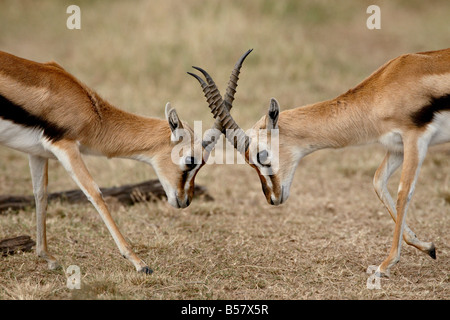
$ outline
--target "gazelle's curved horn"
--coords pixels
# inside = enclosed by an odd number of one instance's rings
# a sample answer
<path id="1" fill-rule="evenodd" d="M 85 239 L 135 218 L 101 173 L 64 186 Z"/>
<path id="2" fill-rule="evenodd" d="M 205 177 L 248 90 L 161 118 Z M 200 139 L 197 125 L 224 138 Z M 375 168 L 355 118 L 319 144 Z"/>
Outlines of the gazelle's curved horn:
<path id="1" fill-rule="evenodd" d="M 222 131 L 222 126 L 219 120 L 216 120 L 209 132 L 210 136 L 202 141 L 202 146 L 206 151 L 211 152 L 214 148 Z M 214 103 L 209 103 L 211 101 L 212 92 L 211 94 L 212 89 L 202 78 L 197 75 L 193 73 L 187 72 L 188 74 L 192 76 L 198 80 L 201 86 L 210 108 L 214 107 Z"/>
<path id="2" fill-rule="evenodd" d="M 207 99 L 208 104 L 212 111 L 219 107 L 223 102 L 222 96 L 215 83 L 211 76 L 203 69 L 198 67 L 193 66 L 193 68 L 201 72 L 205 77 L 208 83 L 208 86 L 203 90 Z"/>
<path id="3" fill-rule="evenodd" d="M 237 63 L 236 63 L 229 80 L 225 96 L 225 101 L 222 97 L 213 79 L 206 71 L 201 68 L 192 66 L 193 68 L 201 72 L 205 77 L 207 84 L 198 76 L 192 73 L 188 72 L 188 74 L 196 78 L 200 83 L 212 113 L 216 121 L 211 129 L 216 129 L 224 133 L 226 137 L 242 155 L 246 152 L 250 143 L 250 139 L 238 125 L 231 116 L 230 111 L 236 90 L 239 75 L 243 62 L 253 49 L 249 49 L 245 54 L 241 56 Z M 217 136 L 211 141 L 204 141 L 203 146 L 211 151 L 217 141 Z"/>
<path id="4" fill-rule="evenodd" d="M 235 92 L 236 94 L 237 83 L 239 79 L 240 70 L 244 61 L 249 54 L 254 50 L 250 48 L 247 52 L 242 55 L 235 65 L 235 66 L 230 76 L 230 77 L 225 95 L 224 99 L 227 104 L 227 107 L 229 111 L 231 109 L 234 98 Z"/>

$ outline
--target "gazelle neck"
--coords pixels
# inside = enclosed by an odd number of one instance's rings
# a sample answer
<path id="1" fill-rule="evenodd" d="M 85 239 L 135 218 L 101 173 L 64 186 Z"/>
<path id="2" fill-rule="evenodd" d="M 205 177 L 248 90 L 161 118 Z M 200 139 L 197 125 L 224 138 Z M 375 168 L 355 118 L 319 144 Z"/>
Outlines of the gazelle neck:
<path id="1" fill-rule="evenodd" d="M 357 145 L 375 142 L 378 135 L 373 121 L 371 121 L 371 110 L 368 104 L 355 98 L 351 95 L 347 93 L 334 99 L 285 111 L 280 114 L 279 124 L 280 130 L 280 135 L 284 135 L 289 137 L 294 145 L 300 147 L 305 154 L 321 149 L 328 148 L 340 148 L 353 145 Z"/>
<path id="2" fill-rule="evenodd" d="M 137 115 L 115 108 L 104 101 L 101 110 L 101 117 L 97 122 L 97 129 L 84 141 L 79 141 L 89 150 L 108 157 L 133 157 L 145 152 L 147 157 L 153 157 L 162 147 L 170 143 L 170 129 L 166 121 L 162 119 L 152 118 Z M 91 135 L 95 133 L 95 140 Z"/>

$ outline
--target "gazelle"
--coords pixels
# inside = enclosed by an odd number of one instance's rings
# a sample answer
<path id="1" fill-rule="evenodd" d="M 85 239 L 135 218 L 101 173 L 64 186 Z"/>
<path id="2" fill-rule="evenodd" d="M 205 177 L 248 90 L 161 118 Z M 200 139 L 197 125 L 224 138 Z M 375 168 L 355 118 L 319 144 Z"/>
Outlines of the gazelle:
<path id="1" fill-rule="evenodd" d="M 4 52 L 0 52 L 0 143 L 6 146 L 28 154 L 36 205 L 37 229 L 36 251 L 38 256 L 44 258 L 52 269 L 58 267 L 57 260 L 48 252 L 46 236 L 47 185 L 48 159 L 57 159 L 95 207 L 106 225 L 122 255 L 130 261 L 139 272 L 152 273 L 151 269 L 134 253 L 114 222 L 98 187 L 89 173 L 80 155 L 87 154 L 134 159 L 148 163 L 154 168 L 165 191 L 170 204 L 177 208 L 187 207 L 192 200 L 194 189 L 194 179 L 200 167 L 201 160 L 197 160 L 190 151 L 196 138 L 188 125 L 180 120 L 175 110 L 167 103 L 165 110 L 166 120 L 135 115 L 116 108 L 54 62 L 39 63 L 23 59 Z M 174 146 L 182 147 L 185 153 L 181 155 L 178 162 L 173 162 L 171 155 Z M 179 130 L 189 135 L 191 139 L 179 139 Z"/>
<path id="2" fill-rule="evenodd" d="M 407 244 L 414 246 L 435 260 L 436 254 L 434 243 L 420 241 L 405 222 L 408 206 L 414 191 L 420 168 L 427 152 L 428 146 L 450 142 L 450 49 L 402 55 L 386 63 L 356 87 L 333 99 L 280 112 L 278 101 L 272 98 L 267 115 L 263 116 L 254 126 L 250 136 L 245 135 L 230 115 L 229 110 L 220 98 L 208 102 L 215 118 L 220 119 L 224 130 L 239 128 L 239 132 L 233 135 L 226 135 L 230 141 L 241 141 L 239 150 L 259 175 L 264 193 L 268 202 L 274 205 L 278 205 L 288 200 L 290 188 L 296 168 L 303 157 L 315 151 L 327 148 L 340 148 L 377 142 L 382 144 L 387 150 L 386 156 L 377 171 L 373 180 L 375 191 L 395 222 L 393 241 L 389 255 L 378 267 L 376 275 L 389 277 L 390 268 L 400 260 L 402 237 Z M 279 133 L 279 153 L 272 152 L 270 143 L 260 144 L 258 134 L 261 129 Z M 396 170 L 403 163 L 396 204 L 387 189 L 387 181 Z M 213 80 L 204 70 L 200 70 L 205 75 L 210 87 L 220 94 Z M 266 174 L 264 169 L 272 166 L 276 167 L 270 174 Z"/>

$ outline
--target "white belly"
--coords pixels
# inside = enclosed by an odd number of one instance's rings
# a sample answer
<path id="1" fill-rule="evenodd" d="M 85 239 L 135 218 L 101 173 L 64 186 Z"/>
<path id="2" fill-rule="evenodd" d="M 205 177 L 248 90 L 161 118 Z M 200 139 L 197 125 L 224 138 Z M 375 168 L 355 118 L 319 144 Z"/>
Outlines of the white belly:
<path id="1" fill-rule="evenodd" d="M 432 138 L 431 139 L 430 145 L 442 144 L 443 143 L 450 142 L 450 112 L 442 112 L 436 114 L 433 123 L 429 126 L 431 126 L 435 127 L 436 131 Z"/>
<path id="2" fill-rule="evenodd" d="M 30 154 L 36 155 L 49 158 L 54 158 L 53 154 L 46 150 L 42 145 L 43 133 L 43 129 L 31 128 L 25 127 L 6 120 L 0 119 L 0 144 L 11 148 L 20 151 Z"/>
<path id="3" fill-rule="evenodd" d="M 435 145 L 450 142 L 450 112 L 442 112 L 436 113 L 432 122 L 428 124 L 426 129 L 423 134 L 423 137 L 428 141 L 428 145 Z M 403 152 L 402 132 L 395 129 L 381 136 L 378 141 L 389 150 L 395 152 Z"/>
<path id="4" fill-rule="evenodd" d="M 379 138 L 379 142 L 384 146 L 390 151 L 395 152 L 403 152 L 403 148 L 402 133 L 400 130 L 394 130 L 392 131 L 387 133 L 383 135 Z"/>

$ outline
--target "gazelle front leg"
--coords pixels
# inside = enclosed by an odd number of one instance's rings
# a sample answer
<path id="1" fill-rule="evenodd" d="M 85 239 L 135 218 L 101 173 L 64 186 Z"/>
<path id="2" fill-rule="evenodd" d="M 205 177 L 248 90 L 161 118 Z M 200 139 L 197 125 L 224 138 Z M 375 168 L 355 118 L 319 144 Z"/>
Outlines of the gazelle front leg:
<path id="1" fill-rule="evenodd" d="M 376 172 L 374 178 L 374 188 L 379 198 L 386 208 L 395 222 L 397 218 L 397 214 L 393 200 L 387 187 L 388 180 L 403 162 L 403 153 L 392 152 L 388 151 L 382 163 Z M 431 242 L 424 242 L 418 239 L 415 233 L 405 224 L 403 238 L 407 244 L 415 247 L 432 257 L 434 259 L 436 259 L 435 245 Z"/>
<path id="2" fill-rule="evenodd" d="M 68 172 L 80 188 L 97 210 L 108 229 L 120 251 L 120 253 L 134 265 L 137 271 L 149 274 L 153 272 L 132 250 L 130 246 L 120 232 L 117 226 L 113 220 L 105 202 L 99 189 L 89 173 L 81 157 L 78 146 L 75 141 L 62 140 L 57 142 L 51 143 L 49 142 L 46 146 L 57 158 Z"/>
<path id="3" fill-rule="evenodd" d="M 400 258 L 403 231 L 405 226 L 406 215 L 409 204 L 414 192 L 416 182 L 419 174 L 420 168 L 427 152 L 428 142 L 425 138 L 421 138 L 416 132 L 403 137 L 404 153 L 404 158 L 402 171 L 398 191 L 398 195 L 396 208 L 397 214 L 392 246 L 388 256 L 381 264 L 375 273 L 379 276 L 384 276 L 389 277 L 390 268 L 398 262 Z"/>
<path id="4" fill-rule="evenodd" d="M 38 256 L 46 260 L 48 263 L 49 268 L 53 270 L 59 267 L 57 260 L 51 255 L 49 253 L 47 248 L 46 227 L 47 199 L 48 171 L 48 159 L 39 156 L 29 155 L 29 162 L 32 180 L 34 197 L 35 197 L 36 215 L 37 236 L 36 247 L 36 252 Z"/>

